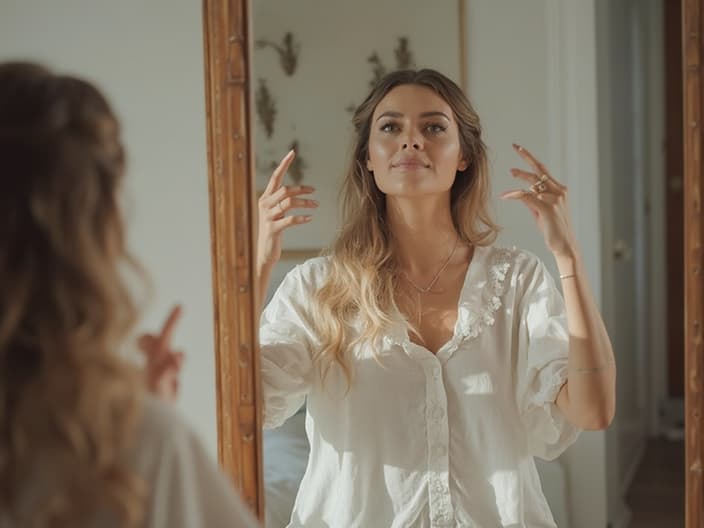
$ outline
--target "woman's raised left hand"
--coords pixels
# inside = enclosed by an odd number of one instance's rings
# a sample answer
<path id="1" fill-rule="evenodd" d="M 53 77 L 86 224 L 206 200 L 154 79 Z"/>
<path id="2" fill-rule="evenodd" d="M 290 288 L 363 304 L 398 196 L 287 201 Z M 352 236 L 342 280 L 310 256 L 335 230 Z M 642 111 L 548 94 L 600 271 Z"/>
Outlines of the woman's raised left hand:
<path id="1" fill-rule="evenodd" d="M 572 257 L 576 254 L 577 244 L 570 221 L 567 197 L 567 187 L 556 180 L 550 173 L 547 168 L 526 149 L 514 143 L 514 150 L 530 165 L 532 172 L 516 168 L 511 169 L 512 175 L 529 183 L 531 188 L 510 190 L 499 195 L 503 199 L 520 200 L 526 205 L 536 220 L 539 228 L 543 234 L 546 244 L 555 257 Z"/>
<path id="2" fill-rule="evenodd" d="M 144 333 L 138 338 L 138 347 L 145 357 L 146 361 L 144 370 L 146 379 L 147 389 L 157 397 L 170 403 L 175 402 L 179 393 L 180 383 L 180 376 L 184 355 L 182 351 L 173 349 L 171 341 L 176 325 L 181 316 L 182 310 L 181 306 L 177 305 L 170 312 L 159 334 Z"/>

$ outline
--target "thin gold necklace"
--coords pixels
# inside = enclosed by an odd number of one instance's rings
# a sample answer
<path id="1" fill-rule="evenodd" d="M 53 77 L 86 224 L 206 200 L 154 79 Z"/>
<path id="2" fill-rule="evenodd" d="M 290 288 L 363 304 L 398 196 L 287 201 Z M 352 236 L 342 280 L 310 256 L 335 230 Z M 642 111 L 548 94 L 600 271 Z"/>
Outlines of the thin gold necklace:
<path id="1" fill-rule="evenodd" d="M 419 294 L 425 294 L 431 291 L 433 287 L 439 279 L 442 273 L 446 269 L 455 253 L 459 243 L 459 235 L 458 235 L 452 250 L 444 263 L 435 275 L 427 287 L 423 288 L 415 284 L 410 278 L 407 273 L 404 272 L 404 275 L 407 281 L 417 290 Z"/>

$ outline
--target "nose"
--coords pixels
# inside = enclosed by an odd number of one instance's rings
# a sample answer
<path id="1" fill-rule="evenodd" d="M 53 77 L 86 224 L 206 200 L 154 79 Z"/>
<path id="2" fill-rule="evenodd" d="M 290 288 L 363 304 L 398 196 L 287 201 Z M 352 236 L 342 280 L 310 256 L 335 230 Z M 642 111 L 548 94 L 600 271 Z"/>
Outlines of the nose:
<path id="1" fill-rule="evenodd" d="M 422 136 L 415 131 L 410 131 L 405 139 L 404 138 L 402 149 L 405 150 L 422 150 L 423 146 L 423 141 Z"/>

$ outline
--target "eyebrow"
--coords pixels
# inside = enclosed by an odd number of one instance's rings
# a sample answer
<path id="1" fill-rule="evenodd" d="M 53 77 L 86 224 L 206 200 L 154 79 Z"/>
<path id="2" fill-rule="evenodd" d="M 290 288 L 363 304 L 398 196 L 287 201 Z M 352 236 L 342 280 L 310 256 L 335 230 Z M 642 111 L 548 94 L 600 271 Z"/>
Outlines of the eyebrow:
<path id="1" fill-rule="evenodd" d="M 425 112 L 419 115 L 421 118 L 432 117 L 437 116 L 442 117 L 449 121 L 451 120 L 445 113 L 438 111 L 431 111 L 429 112 Z M 403 113 L 392 111 L 387 111 L 380 115 L 377 119 L 378 120 L 384 117 L 390 117 L 399 118 L 403 117 Z"/>

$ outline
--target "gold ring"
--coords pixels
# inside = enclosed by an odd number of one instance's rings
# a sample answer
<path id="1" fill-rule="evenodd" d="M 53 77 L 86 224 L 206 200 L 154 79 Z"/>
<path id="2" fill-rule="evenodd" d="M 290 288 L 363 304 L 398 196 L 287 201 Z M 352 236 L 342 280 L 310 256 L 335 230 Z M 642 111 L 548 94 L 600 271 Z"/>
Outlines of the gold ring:
<path id="1" fill-rule="evenodd" d="M 543 182 L 537 182 L 531 186 L 531 191 L 535 193 L 535 194 L 539 194 L 545 192 L 547 189 L 547 185 Z"/>
<path id="2" fill-rule="evenodd" d="M 548 181 L 549 178 L 547 174 L 543 173 L 540 177 L 539 182 L 544 182 Z"/>

